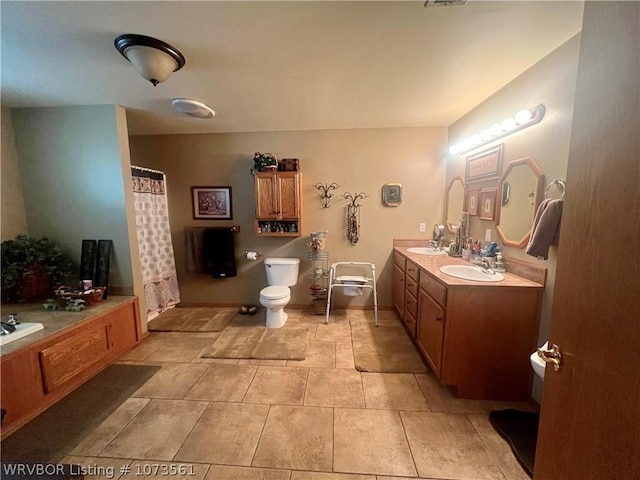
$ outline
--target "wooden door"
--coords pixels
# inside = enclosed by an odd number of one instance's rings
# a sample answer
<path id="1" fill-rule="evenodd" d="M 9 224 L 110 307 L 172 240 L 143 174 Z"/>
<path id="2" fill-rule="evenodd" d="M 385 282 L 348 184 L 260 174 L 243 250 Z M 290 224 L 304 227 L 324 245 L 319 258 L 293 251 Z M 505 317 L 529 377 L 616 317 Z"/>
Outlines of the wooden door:
<path id="1" fill-rule="evenodd" d="M 257 173 L 255 176 L 256 204 L 256 218 L 261 219 L 275 219 L 277 215 L 277 197 L 276 192 L 277 184 L 275 174 L 268 173 L 264 174 Z"/>
<path id="2" fill-rule="evenodd" d="M 640 54 L 640 4 L 636 2 L 585 2 L 568 172 L 549 340 L 559 346 L 562 356 L 560 371 L 546 368 L 535 466 L 534 479 L 632 480 L 640 478 L 640 241 Z"/>
<path id="3" fill-rule="evenodd" d="M 437 377 L 440 377 L 444 333 L 445 311 L 428 295 L 420 288 L 419 295 L 419 310 L 417 324 L 417 343 L 423 354 L 424 354 Z"/>
<path id="4" fill-rule="evenodd" d="M 280 214 L 282 219 L 298 219 L 300 215 L 299 207 L 300 203 L 299 182 L 299 174 L 294 172 L 277 173 L 278 181 L 279 207 Z"/>

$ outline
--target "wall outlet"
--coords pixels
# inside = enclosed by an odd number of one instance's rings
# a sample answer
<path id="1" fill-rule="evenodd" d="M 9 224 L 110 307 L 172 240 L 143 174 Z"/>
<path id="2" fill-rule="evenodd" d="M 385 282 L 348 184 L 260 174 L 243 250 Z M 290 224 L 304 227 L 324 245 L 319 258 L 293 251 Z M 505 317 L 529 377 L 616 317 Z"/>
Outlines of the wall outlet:
<path id="1" fill-rule="evenodd" d="M 426 232 L 426 223 L 419 223 L 419 231 L 422 232 Z"/>
<path id="2" fill-rule="evenodd" d="M 491 242 L 491 237 L 492 232 L 491 229 L 486 229 L 485 236 L 485 241 L 487 242 Z"/>

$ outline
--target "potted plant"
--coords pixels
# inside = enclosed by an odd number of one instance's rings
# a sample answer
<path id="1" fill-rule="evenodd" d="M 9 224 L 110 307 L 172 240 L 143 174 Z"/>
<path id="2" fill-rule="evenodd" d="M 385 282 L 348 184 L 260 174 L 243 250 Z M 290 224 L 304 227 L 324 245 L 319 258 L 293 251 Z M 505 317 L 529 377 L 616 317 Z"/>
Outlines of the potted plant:
<path id="1" fill-rule="evenodd" d="M 11 240 L 4 241 L 0 246 L 1 250 L 1 276 L 2 298 L 3 302 L 30 302 L 42 300 L 50 296 L 53 287 L 66 283 L 77 280 L 77 267 L 73 261 L 60 250 L 58 246 L 47 238 L 36 239 L 22 234 Z"/>
<path id="2" fill-rule="evenodd" d="M 264 153 L 256 152 L 254 155 L 254 165 L 250 172 L 253 174 L 257 173 L 255 172 L 273 171 L 277 170 L 278 166 L 278 161 L 276 155 L 271 153 Z"/>

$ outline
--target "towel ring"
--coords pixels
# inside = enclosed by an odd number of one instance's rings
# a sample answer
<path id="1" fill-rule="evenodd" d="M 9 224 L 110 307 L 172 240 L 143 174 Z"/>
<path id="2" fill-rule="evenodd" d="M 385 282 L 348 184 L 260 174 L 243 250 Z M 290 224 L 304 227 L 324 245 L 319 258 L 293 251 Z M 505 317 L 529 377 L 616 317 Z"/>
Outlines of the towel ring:
<path id="1" fill-rule="evenodd" d="M 564 180 L 560 179 L 554 179 L 546 186 L 545 191 L 545 197 L 547 197 L 547 193 L 550 188 L 554 186 L 556 186 L 561 193 L 561 198 L 559 199 L 564 199 L 565 192 L 566 188 L 566 184 Z"/>

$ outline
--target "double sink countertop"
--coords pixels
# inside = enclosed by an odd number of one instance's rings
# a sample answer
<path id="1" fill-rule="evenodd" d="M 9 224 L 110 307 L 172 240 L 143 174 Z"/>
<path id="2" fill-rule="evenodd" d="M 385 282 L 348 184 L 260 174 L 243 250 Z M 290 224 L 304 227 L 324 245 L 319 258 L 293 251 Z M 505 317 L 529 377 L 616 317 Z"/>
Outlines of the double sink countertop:
<path id="1" fill-rule="evenodd" d="M 440 271 L 440 267 L 448 265 L 471 265 L 470 260 L 465 260 L 459 257 L 452 257 L 447 254 L 439 255 L 429 255 L 410 253 L 407 248 L 419 246 L 429 246 L 426 242 L 422 241 L 400 240 L 394 240 L 394 251 L 405 257 L 417 265 L 446 286 L 460 286 L 483 287 L 497 288 L 512 287 L 544 288 L 543 284 L 539 283 L 509 272 L 509 260 L 507 259 L 506 264 L 507 272 L 501 272 L 504 277 L 502 281 L 488 282 L 482 282 L 462 279 L 448 275 Z"/>

